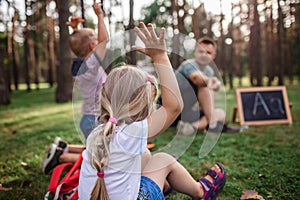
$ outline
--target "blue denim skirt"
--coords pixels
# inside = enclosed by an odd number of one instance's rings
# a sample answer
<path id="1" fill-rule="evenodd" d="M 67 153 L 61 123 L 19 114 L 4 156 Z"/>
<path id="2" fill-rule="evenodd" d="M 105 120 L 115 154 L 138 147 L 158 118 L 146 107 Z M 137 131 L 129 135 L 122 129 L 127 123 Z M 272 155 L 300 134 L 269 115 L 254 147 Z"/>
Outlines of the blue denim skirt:
<path id="1" fill-rule="evenodd" d="M 163 193 L 159 187 L 154 181 L 149 178 L 145 176 L 141 176 L 140 187 L 138 196 L 137 200 L 163 200 L 165 199 Z"/>

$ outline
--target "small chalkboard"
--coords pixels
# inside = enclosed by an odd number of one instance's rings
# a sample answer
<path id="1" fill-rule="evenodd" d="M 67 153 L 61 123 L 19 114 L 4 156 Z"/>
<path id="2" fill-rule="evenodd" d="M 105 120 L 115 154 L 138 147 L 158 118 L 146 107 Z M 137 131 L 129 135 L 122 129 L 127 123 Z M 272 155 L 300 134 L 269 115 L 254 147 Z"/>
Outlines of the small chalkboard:
<path id="1" fill-rule="evenodd" d="M 238 112 L 240 119 L 240 125 L 253 125 L 276 124 L 292 124 L 291 114 L 287 94 L 285 86 L 279 86 L 277 87 L 260 87 L 244 88 L 240 88 L 236 89 L 236 94 L 238 106 Z"/>

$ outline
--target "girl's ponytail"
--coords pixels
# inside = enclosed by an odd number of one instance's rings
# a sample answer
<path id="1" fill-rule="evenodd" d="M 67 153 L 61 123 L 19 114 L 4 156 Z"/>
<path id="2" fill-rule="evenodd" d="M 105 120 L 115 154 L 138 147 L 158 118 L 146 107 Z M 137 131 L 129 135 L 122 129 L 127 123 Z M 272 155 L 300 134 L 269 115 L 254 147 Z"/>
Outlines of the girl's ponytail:
<path id="1" fill-rule="evenodd" d="M 106 187 L 104 179 L 104 173 L 103 171 L 101 172 L 97 172 L 97 174 L 98 178 L 94 187 L 92 191 L 90 200 L 109 200 L 109 198 L 108 196 Z"/>

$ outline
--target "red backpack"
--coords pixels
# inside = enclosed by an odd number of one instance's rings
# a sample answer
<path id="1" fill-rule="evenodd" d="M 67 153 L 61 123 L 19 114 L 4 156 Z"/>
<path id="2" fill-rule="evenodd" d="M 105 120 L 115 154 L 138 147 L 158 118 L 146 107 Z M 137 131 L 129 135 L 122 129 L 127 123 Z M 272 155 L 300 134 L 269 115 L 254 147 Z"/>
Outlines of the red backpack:
<path id="1" fill-rule="evenodd" d="M 51 176 L 50 182 L 48 186 L 48 191 L 43 199 L 47 200 L 49 197 L 50 193 L 55 196 L 52 198 L 55 200 L 64 200 L 68 199 L 73 200 L 77 200 L 78 198 L 78 188 L 80 172 L 80 169 L 82 161 L 82 152 L 79 157 L 75 163 L 67 163 L 61 164 L 54 168 L 54 169 Z M 68 173 L 60 180 L 61 176 L 64 171 Z"/>

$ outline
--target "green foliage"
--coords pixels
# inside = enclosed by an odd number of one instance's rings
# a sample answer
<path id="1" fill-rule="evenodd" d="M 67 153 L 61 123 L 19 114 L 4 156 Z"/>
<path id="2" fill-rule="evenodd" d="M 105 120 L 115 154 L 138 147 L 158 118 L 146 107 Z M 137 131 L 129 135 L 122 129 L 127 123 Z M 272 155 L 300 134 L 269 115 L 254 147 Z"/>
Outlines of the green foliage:
<path id="1" fill-rule="evenodd" d="M 146 23 L 144 24 L 153 23 L 154 23 L 158 25 L 160 27 L 166 27 L 172 23 L 171 8 L 171 3 L 172 2 L 168 1 L 155 0 L 152 4 L 144 8 L 142 12 L 144 15 L 144 19 L 142 20 Z"/>
<path id="2" fill-rule="evenodd" d="M 299 133 L 300 127 L 299 116 L 300 118 L 299 85 L 287 86 L 289 100 L 292 104 L 293 125 L 251 126 L 241 134 L 223 134 L 211 152 L 205 157 L 200 159 L 198 155 L 200 147 L 204 138 L 204 134 L 200 130 L 190 146 L 179 159 L 195 179 L 204 175 L 207 168 L 211 167 L 216 162 L 223 162 L 228 171 L 228 178 L 227 183 L 219 199 L 239 199 L 244 189 L 255 190 L 266 199 L 297 199 L 300 195 L 300 171 L 299 167 L 300 149 L 300 137 Z M 33 90 L 30 94 L 24 90 L 13 92 L 11 106 L 0 106 L 0 183 L 4 188 L 13 188 L 8 191 L 0 191 L 0 199 L 42 199 L 46 191 L 51 176 L 41 174 L 41 164 L 47 146 L 54 140 L 55 136 L 60 136 L 70 143 L 82 144 L 79 136 L 75 129 L 71 103 L 59 104 L 54 103 L 54 89 L 47 89 L 43 88 L 38 91 Z M 154 150 L 161 148 L 170 142 L 175 134 L 175 130 L 172 126 L 167 131 L 151 142 L 156 144 Z M 231 118 L 232 107 L 236 104 L 234 91 L 227 91 L 227 120 Z M 175 193 L 168 198 L 172 200 L 180 200 L 189 199 L 187 196 Z M 21 163 L 25 162 L 27 166 Z"/>

